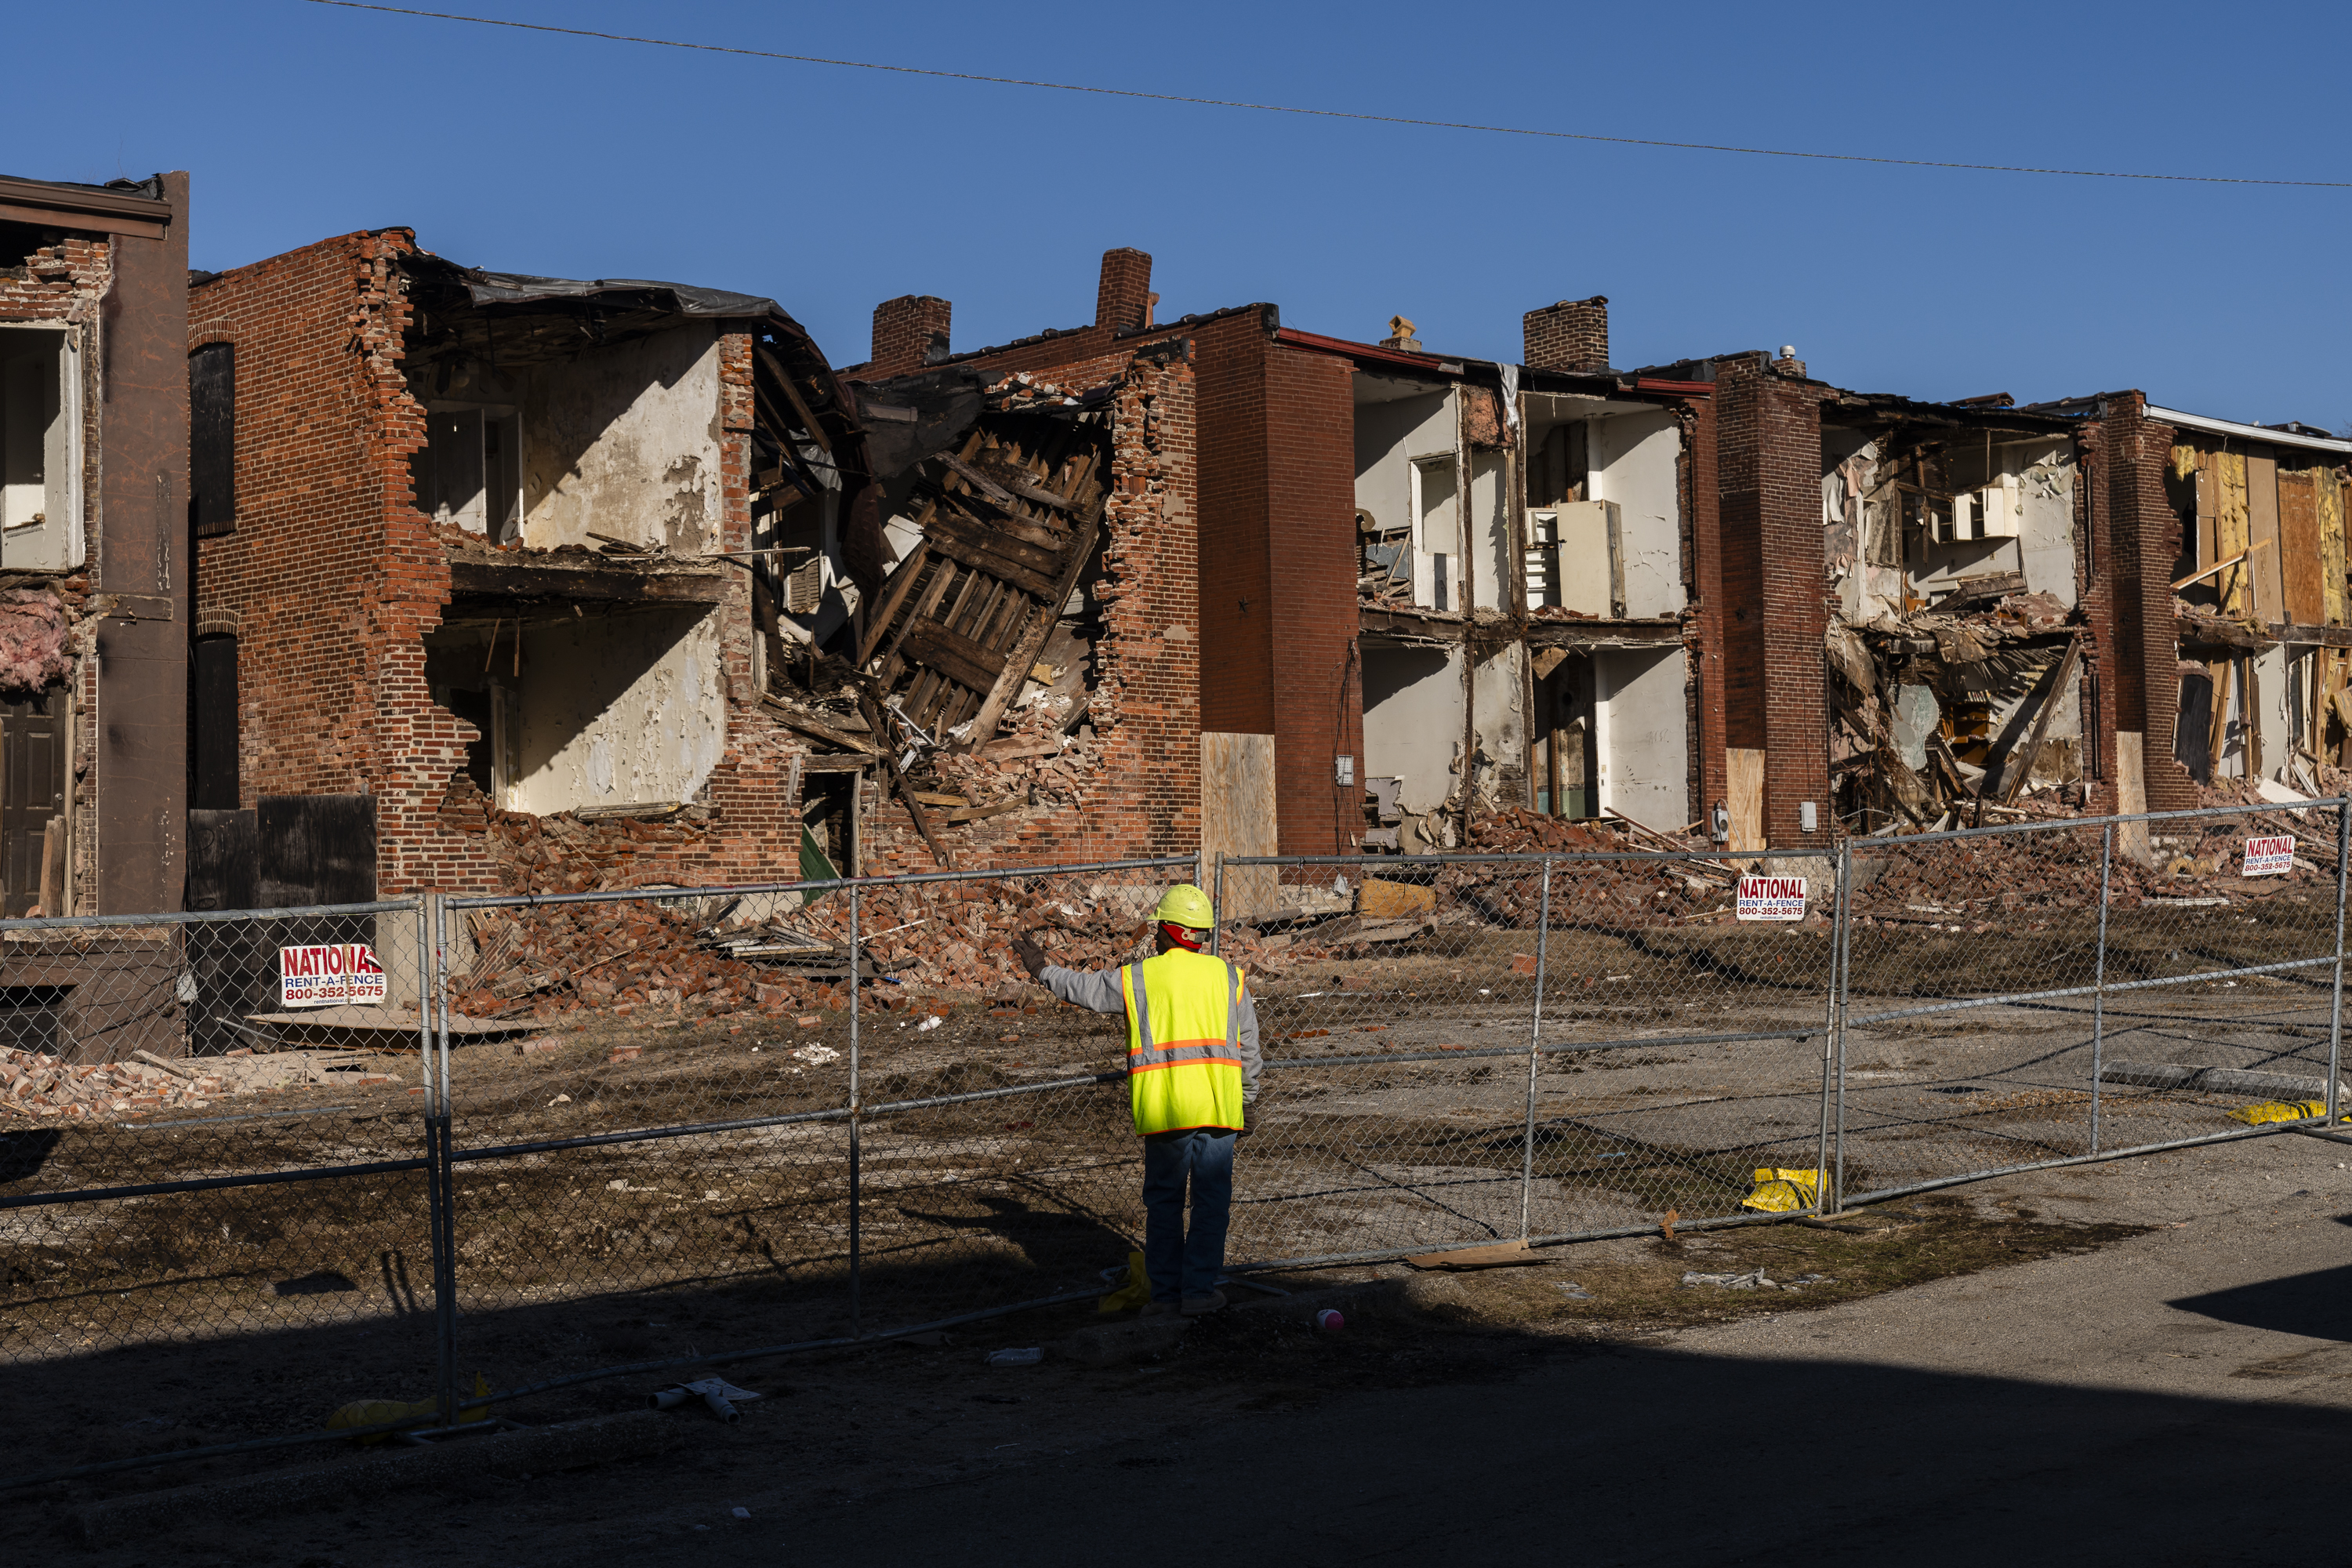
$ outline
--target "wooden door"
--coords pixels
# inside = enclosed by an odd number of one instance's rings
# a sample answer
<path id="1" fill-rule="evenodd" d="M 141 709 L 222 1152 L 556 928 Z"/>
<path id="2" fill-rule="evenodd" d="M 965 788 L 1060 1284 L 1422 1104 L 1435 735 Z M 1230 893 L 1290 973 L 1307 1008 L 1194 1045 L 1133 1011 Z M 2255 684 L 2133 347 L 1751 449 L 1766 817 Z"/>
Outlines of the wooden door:
<path id="1" fill-rule="evenodd" d="M 49 820 L 64 809 L 65 752 L 63 688 L 52 687 L 32 700 L 0 705 L 0 882 L 5 882 L 0 906 L 10 918 L 23 915 L 40 900 L 43 844 Z"/>

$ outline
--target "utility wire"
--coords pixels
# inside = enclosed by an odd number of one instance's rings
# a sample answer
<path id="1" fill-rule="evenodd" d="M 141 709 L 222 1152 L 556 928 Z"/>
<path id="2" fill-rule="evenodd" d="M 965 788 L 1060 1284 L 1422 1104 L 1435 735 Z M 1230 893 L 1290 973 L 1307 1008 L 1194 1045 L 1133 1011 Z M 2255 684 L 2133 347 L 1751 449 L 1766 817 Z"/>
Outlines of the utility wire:
<path id="1" fill-rule="evenodd" d="M 652 37 L 346 0 L 305 0 L 319 5 L 627 43 L 883 72 L 1159 101 L 1398 125 L 1646 147 L 1927 168 L 2129 180 L 2343 189 L 2352 189 L 2352 182 L 2109 171 L 1984 163 L 1778 149 L 1534 129 L 1253 102 L 921 68 Z"/>

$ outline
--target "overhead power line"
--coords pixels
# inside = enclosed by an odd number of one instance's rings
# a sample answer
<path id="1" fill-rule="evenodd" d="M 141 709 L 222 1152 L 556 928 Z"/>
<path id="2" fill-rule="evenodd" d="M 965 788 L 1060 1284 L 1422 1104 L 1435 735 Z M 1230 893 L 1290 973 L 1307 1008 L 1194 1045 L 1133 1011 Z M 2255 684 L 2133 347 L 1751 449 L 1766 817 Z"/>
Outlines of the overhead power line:
<path id="1" fill-rule="evenodd" d="M 346 0 L 306 0 L 324 5 L 633 44 L 898 74 L 1164 102 L 1415 127 L 1633 146 L 1925 168 L 2109 179 L 2317 188 L 2352 189 L 2351 182 L 2080 169 L 1989 163 L 1757 147 L 1528 128 L 1237 100 L 932 68 L 662 38 Z"/>

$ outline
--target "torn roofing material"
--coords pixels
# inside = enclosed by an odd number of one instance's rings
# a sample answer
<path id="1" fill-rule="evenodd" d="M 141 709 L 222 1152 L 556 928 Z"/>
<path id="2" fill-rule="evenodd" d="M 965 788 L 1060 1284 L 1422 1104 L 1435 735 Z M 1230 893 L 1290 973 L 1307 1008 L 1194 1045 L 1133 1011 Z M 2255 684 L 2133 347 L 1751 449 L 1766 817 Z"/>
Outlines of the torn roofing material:
<path id="1" fill-rule="evenodd" d="M 583 280 L 499 273 L 458 267 L 474 302 L 478 305 L 527 303 L 556 299 L 595 299 L 695 316 L 791 318 L 772 300 L 730 291 L 657 280 L 622 279 Z"/>

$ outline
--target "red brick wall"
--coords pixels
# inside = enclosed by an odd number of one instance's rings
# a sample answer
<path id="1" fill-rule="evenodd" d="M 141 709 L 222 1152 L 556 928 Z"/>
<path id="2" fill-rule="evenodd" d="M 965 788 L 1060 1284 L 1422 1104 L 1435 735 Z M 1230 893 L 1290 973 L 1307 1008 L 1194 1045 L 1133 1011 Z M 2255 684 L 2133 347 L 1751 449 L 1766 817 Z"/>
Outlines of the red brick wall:
<path id="1" fill-rule="evenodd" d="M 1531 368 L 1569 372 L 1606 369 L 1610 356 L 1607 298 L 1596 296 L 1581 300 L 1564 300 L 1526 313 L 1523 318 L 1523 363 Z"/>
<path id="2" fill-rule="evenodd" d="M 952 306 L 948 300 L 929 296 L 903 296 L 877 305 L 873 316 L 870 361 L 860 374 L 868 380 L 885 379 L 921 368 L 934 345 L 944 351 L 949 345 Z"/>
<path id="3" fill-rule="evenodd" d="M 1774 849 L 1820 848 L 1830 844 L 1824 643 L 1831 591 L 1822 559 L 1819 387 L 1780 376 L 1751 353 L 1717 361 L 1717 418 L 1724 662 L 1727 743 L 1766 750 L 1765 830 Z M 1817 830 L 1810 837 L 1800 830 L 1801 803 L 1817 802 Z"/>
<path id="4" fill-rule="evenodd" d="M 1266 629 L 1276 746 L 1278 853 L 1287 854 L 1349 853 L 1363 821 L 1361 689 L 1356 643 L 1360 619 L 1355 510 L 1352 365 L 1329 355 L 1275 345 L 1265 355 L 1269 530 L 1263 548 L 1269 564 L 1270 599 L 1250 606 L 1250 616 Z M 1355 758 L 1356 784 L 1336 784 L 1333 760 L 1343 752 Z M 1204 550 L 1202 565 L 1203 584 L 1212 582 L 1219 563 Z M 1233 319 L 1256 329 L 1254 317 Z"/>

